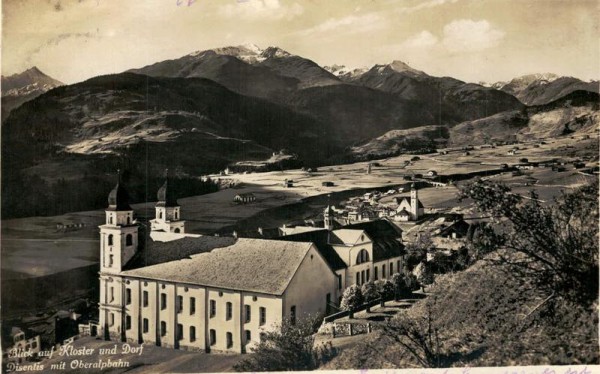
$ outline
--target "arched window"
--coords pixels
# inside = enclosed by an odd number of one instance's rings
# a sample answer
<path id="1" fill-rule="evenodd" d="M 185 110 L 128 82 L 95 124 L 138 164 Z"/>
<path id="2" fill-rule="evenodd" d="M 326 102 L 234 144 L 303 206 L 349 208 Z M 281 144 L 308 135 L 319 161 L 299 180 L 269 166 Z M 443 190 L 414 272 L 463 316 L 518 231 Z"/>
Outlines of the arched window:
<path id="1" fill-rule="evenodd" d="M 127 218 L 127 224 L 129 225 L 131 222 L 131 218 L 129 215 Z"/>
<path id="2" fill-rule="evenodd" d="M 113 235 L 111 234 L 109 235 L 108 236 L 108 244 L 109 246 L 113 245 Z"/>
<path id="3" fill-rule="evenodd" d="M 357 254 L 356 264 L 359 264 L 370 261 L 369 260 L 369 255 L 367 250 L 363 249 Z"/>
<path id="4" fill-rule="evenodd" d="M 176 233 L 180 233 L 180 229 L 179 228 L 175 228 L 174 231 Z"/>
<path id="5" fill-rule="evenodd" d="M 163 217 L 162 211 L 160 211 L 159 214 L 159 219 L 162 219 Z"/>
<path id="6" fill-rule="evenodd" d="M 133 239 L 132 234 L 127 234 L 126 239 L 126 246 L 131 246 L 133 243 Z"/>

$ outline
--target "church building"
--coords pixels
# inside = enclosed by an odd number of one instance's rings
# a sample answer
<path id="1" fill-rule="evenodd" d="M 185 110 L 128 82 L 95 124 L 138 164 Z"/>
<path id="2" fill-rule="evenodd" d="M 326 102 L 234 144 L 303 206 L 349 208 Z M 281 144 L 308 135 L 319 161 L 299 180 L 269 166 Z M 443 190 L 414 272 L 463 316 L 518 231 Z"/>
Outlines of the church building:
<path id="1" fill-rule="evenodd" d="M 123 183 L 119 181 L 109 195 L 105 223 L 100 226 L 100 299 L 99 303 L 100 333 L 106 339 L 151 344 L 188 350 L 245 352 L 259 341 L 265 332 L 274 329 L 284 320 L 295 322 L 298 318 L 325 313 L 333 300 L 338 300 L 341 291 L 338 276 L 317 246 L 309 240 L 288 241 L 205 236 L 186 233 L 179 206 L 167 179 L 159 191 L 155 218 L 146 225 L 135 220 Z"/>
<path id="2" fill-rule="evenodd" d="M 416 187 L 414 183 L 411 184 L 410 199 L 403 197 L 397 201 L 398 205 L 394 219 L 397 221 L 405 222 L 410 221 L 416 221 L 424 215 L 424 206 L 418 198 L 418 192 Z"/>

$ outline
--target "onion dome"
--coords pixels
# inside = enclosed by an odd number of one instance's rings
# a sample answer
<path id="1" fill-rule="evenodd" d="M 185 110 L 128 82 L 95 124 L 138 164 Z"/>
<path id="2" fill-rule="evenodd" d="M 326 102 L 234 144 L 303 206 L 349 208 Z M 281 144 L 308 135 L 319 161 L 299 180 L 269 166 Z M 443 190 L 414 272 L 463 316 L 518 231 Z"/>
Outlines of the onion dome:
<path id="1" fill-rule="evenodd" d="M 158 190 L 157 197 L 158 202 L 157 205 L 159 207 L 174 207 L 179 206 L 173 187 L 169 182 L 168 173 L 167 177 L 162 187 Z"/>
<path id="2" fill-rule="evenodd" d="M 116 185 L 113 189 L 109 194 L 108 199 L 108 203 L 109 205 L 108 210 L 119 211 L 127 211 L 132 210 L 129 204 L 129 196 L 120 179 L 120 172 L 119 174 L 119 179 Z"/>

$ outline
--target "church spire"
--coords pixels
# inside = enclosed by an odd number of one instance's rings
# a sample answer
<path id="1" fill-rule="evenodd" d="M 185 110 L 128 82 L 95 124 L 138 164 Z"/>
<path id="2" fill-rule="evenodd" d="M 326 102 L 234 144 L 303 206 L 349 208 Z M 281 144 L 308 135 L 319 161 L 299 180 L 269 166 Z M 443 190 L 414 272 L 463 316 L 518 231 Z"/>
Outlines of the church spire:
<path id="1" fill-rule="evenodd" d="M 161 188 L 158 190 L 157 197 L 158 202 L 156 207 L 174 207 L 179 206 L 177 202 L 176 196 L 172 184 L 169 183 L 169 176 L 168 169 L 165 169 L 165 181 Z"/>
<path id="2" fill-rule="evenodd" d="M 127 192 L 122 183 L 121 178 L 121 173 L 119 168 L 117 171 L 117 184 L 109 194 L 108 199 L 108 210 L 119 211 L 128 211 L 132 210 L 129 204 L 129 197 Z"/>

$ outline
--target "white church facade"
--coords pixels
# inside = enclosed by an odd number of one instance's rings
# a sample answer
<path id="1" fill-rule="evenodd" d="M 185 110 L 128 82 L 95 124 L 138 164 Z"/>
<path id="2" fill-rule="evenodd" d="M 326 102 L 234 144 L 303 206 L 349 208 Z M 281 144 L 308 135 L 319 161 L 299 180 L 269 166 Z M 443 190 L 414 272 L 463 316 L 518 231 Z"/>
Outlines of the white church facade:
<path id="1" fill-rule="evenodd" d="M 402 222 L 412 221 L 416 221 L 423 217 L 424 213 L 424 207 L 422 203 L 418 197 L 418 191 L 414 183 L 411 185 L 410 198 L 404 197 L 398 200 L 398 205 L 396 209 L 396 213 L 394 217 L 394 220 Z"/>
<path id="2" fill-rule="evenodd" d="M 309 241 L 289 241 L 205 236 L 185 234 L 185 223 L 181 220 L 180 208 L 171 194 L 167 180 L 159 192 L 155 218 L 148 225 L 150 229 L 134 220 L 133 211 L 127 201 L 127 193 L 120 182 L 110 193 L 105 224 L 100 226 L 100 249 L 101 253 L 99 318 L 101 336 L 107 339 L 155 344 L 161 346 L 192 350 L 244 352 L 259 342 L 263 333 L 275 328 L 285 319 L 294 320 L 308 316 L 325 313 L 332 300 L 337 300 L 341 291 L 338 277 L 316 245 Z"/>

